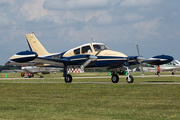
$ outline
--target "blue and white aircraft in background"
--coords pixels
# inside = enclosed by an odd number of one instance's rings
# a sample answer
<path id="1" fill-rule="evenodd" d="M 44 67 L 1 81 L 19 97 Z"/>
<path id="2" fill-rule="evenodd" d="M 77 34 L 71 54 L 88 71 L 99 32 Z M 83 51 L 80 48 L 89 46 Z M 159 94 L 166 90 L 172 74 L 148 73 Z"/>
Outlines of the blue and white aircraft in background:
<path id="1" fill-rule="evenodd" d="M 67 69 L 70 68 L 101 68 L 114 69 L 115 72 L 112 75 L 111 79 L 113 83 L 118 83 L 119 79 L 119 77 L 117 73 L 117 69 L 126 66 L 127 68 L 127 77 L 126 79 L 128 83 L 132 83 L 134 80 L 133 76 L 131 76 L 128 69 L 130 65 L 142 64 L 142 62 L 146 62 L 149 64 L 158 65 L 165 64 L 171 62 L 174 58 L 168 55 L 160 55 L 153 57 L 148 60 L 143 60 L 145 59 L 141 57 L 139 53 L 139 49 L 137 43 L 136 44 L 138 52 L 138 56 L 128 56 L 120 52 L 115 51 L 111 50 L 105 45 L 102 43 L 91 43 L 85 44 L 80 46 L 61 53 L 50 53 L 46 51 L 46 50 L 38 40 L 35 36 L 33 32 L 32 34 L 27 34 L 26 37 L 30 50 L 31 51 L 25 51 L 19 52 L 12 56 L 7 64 L 10 63 L 12 64 L 12 61 L 16 66 L 16 63 L 25 66 L 29 65 L 34 66 L 56 66 L 64 68 L 63 71 L 63 77 L 65 78 L 65 82 L 67 83 L 71 83 L 72 81 L 72 76 L 69 74 L 67 74 Z"/>

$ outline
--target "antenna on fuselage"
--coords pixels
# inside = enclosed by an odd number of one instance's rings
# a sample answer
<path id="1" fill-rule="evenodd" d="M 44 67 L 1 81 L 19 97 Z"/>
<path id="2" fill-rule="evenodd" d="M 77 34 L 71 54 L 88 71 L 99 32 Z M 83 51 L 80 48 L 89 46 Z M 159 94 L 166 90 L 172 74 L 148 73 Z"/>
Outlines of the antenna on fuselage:
<path id="1" fill-rule="evenodd" d="M 92 41 L 95 43 L 94 39 L 92 39 L 94 38 L 90 36 Z"/>

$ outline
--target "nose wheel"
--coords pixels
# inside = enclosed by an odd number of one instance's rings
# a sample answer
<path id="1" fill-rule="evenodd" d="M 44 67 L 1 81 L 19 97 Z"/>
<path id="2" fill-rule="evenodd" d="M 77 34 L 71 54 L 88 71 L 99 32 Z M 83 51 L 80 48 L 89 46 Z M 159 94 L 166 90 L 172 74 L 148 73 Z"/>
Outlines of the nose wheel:
<path id="1" fill-rule="evenodd" d="M 129 75 L 126 79 L 127 82 L 129 83 L 133 83 L 134 80 L 133 76 Z"/>

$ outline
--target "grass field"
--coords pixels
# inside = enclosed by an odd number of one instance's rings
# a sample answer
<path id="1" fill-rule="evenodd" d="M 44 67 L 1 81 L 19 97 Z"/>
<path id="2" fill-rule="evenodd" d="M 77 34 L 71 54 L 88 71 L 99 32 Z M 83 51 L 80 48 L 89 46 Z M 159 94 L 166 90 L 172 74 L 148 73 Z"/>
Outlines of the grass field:
<path id="1" fill-rule="evenodd" d="M 55 82 L 63 82 L 63 79 L 32 79 L 34 78 L 26 79 L 0 80 L 0 119 L 20 119 L 24 120 L 29 119 L 55 120 L 60 119 L 66 120 L 67 119 L 134 119 L 176 119 L 180 119 L 180 85 L 176 84 L 136 84 L 136 82 L 154 82 L 154 83 L 162 81 L 165 82 L 180 82 L 180 77 L 149 77 L 145 78 L 139 77 L 135 77 L 135 83 L 131 84 L 112 84 L 100 83 L 102 84 L 94 83 L 95 84 L 87 83 L 88 84 L 82 83 L 69 84 L 61 83 L 52 83 Z M 73 82 L 111 82 L 109 78 L 85 78 L 83 79 L 74 79 Z M 125 78 L 120 78 L 120 82 L 125 82 Z M 51 83 L 39 83 L 41 82 L 53 82 Z"/>

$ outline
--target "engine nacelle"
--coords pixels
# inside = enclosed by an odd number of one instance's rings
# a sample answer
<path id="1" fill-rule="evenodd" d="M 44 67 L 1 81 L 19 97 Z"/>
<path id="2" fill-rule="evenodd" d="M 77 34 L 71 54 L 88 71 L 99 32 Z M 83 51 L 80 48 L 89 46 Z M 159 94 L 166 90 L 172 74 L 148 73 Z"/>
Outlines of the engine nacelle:
<path id="1" fill-rule="evenodd" d="M 10 58 L 8 58 L 12 61 L 17 62 L 22 62 L 20 63 L 31 61 L 38 57 L 38 54 L 36 52 L 30 51 L 21 51 L 23 52 L 19 52 L 14 55 Z"/>

